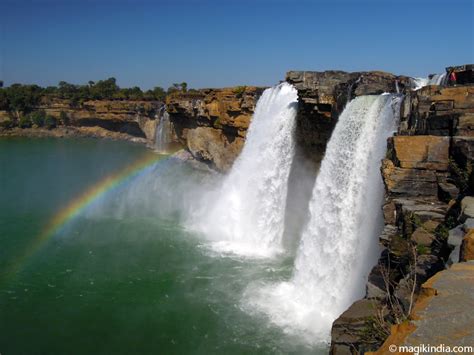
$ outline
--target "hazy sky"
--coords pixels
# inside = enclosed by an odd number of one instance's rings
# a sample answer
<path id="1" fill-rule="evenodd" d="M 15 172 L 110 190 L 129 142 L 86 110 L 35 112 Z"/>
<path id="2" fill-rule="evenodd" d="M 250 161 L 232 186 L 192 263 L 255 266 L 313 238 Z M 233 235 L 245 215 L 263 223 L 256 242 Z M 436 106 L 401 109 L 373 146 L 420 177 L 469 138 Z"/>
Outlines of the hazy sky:
<path id="1" fill-rule="evenodd" d="M 74 0 L 50 1 L 0 0 L 0 79 L 8 85 L 15 82 L 55 86 L 61 79 L 75 84 L 115 76 L 120 86 L 167 87 L 172 83 L 186 81 L 190 87 L 217 87 L 239 85 L 272 85 L 283 79 L 288 70 L 321 70 L 336 69 L 350 71 L 381 70 L 414 76 L 421 76 L 444 71 L 445 66 L 474 62 L 474 16 L 472 0 L 334 0 L 330 1 L 252 0 L 223 0 L 219 1 L 203 0 L 148 1 Z"/>

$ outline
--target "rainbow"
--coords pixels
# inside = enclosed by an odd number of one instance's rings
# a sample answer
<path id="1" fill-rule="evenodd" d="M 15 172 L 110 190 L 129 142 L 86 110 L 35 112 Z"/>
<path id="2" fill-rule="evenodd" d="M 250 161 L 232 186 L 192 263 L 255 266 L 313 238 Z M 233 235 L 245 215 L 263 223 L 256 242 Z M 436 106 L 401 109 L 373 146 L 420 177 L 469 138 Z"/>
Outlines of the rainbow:
<path id="1" fill-rule="evenodd" d="M 55 235 L 70 221 L 76 217 L 97 199 L 106 193 L 115 189 L 121 185 L 135 177 L 145 169 L 153 165 L 163 158 L 163 156 L 148 153 L 143 157 L 137 160 L 130 165 L 104 178 L 94 185 L 90 187 L 81 194 L 72 200 L 53 217 L 47 224 L 43 230 L 33 241 L 25 252 L 19 257 L 15 261 L 10 269 L 6 274 L 13 275 L 17 273 L 22 262 L 31 256 L 39 250 L 41 246 Z"/>

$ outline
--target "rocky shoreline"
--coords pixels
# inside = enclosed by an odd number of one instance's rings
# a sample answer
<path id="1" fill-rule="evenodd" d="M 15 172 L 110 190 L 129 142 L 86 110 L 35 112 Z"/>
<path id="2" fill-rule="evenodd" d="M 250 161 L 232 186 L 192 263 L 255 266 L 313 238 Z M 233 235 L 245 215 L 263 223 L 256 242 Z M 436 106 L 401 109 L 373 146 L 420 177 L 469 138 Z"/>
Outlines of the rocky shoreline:
<path id="1" fill-rule="evenodd" d="M 39 128 L 20 128 L 16 127 L 8 130 L 0 130 L 0 137 L 19 137 L 42 138 L 52 137 L 53 138 L 93 138 L 102 139 L 121 140 L 144 144 L 148 143 L 145 138 L 131 136 L 131 135 L 124 133 L 110 131 L 100 127 L 58 127 L 54 129 Z"/>
<path id="2" fill-rule="evenodd" d="M 58 123 L 55 127 L 46 128 L 35 126 L 24 128 L 7 125 L 13 120 L 18 120 L 13 112 L 0 111 L 0 136 L 49 137 L 89 137 L 131 141 L 152 146 L 155 140 L 156 128 L 159 122 L 164 103 L 159 101 L 102 100 L 94 100 L 86 101 L 79 105 L 70 100 L 44 97 L 38 106 L 34 108 L 33 112 L 41 111 L 50 116 L 54 117 Z M 61 122 L 66 117 L 67 123 Z"/>

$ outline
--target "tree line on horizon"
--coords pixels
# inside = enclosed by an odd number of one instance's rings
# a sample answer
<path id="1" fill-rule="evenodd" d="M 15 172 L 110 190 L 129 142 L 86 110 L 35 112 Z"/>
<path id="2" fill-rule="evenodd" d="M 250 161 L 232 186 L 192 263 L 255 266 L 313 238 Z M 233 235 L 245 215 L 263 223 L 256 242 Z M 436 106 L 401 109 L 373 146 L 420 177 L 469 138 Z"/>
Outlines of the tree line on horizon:
<path id="1" fill-rule="evenodd" d="M 68 83 L 64 81 L 59 82 L 57 86 L 42 87 L 34 84 L 33 85 L 13 84 L 7 87 L 0 86 L 0 110 L 28 113 L 38 106 L 42 98 L 57 98 L 70 100 L 72 106 L 80 107 L 83 102 L 90 100 L 133 100 L 156 101 L 164 101 L 166 96 L 178 92 L 187 92 L 188 90 L 186 82 L 174 84 L 165 91 L 162 87 L 157 86 L 150 90 L 143 91 L 137 86 L 130 88 L 121 88 L 117 85 L 115 77 L 112 77 L 104 80 L 100 80 L 96 82 L 90 81 L 85 85 L 79 85 Z"/>

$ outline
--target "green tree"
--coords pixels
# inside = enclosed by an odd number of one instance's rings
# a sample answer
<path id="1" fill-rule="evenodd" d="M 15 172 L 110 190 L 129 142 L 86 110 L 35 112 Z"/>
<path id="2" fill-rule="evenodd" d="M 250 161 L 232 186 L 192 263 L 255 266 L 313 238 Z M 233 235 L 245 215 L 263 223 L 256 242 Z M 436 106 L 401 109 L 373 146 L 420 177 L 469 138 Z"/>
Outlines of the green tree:
<path id="1" fill-rule="evenodd" d="M 35 85 L 30 85 L 12 84 L 6 91 L 7 96 L 9 104 L 9 109 L 17 112 L 18 113 L 22 112 L 25 113 L 29 112 L 35 107 L 39 104 L 42 94 L 42 90 L 39 86 Z"/>
<path id="2" fill-rule="evenodd" d="M 161 87 L 154 87 L 152 91 L 153 93 L 154 98 L 157 100 L 164 100 L 166 96 L 166 94 L 165 90 Z"/>
<path id="3" fill-rule="evenodd" d="M 43 110 L 39 110 L 30 113 L 29 116 L 32 123 L 33 124 L 39 127 L 45 126 L 44 125 L 46 117 L 46 112 Z"/>
<path id="4" fill-rule="evenodd" d="M 139 87 L 134 87 L 130 89 L 129 88 L 128 97 L 131 100 L 139 100 L 143 99 L 143 93 Z"/>
<path id="5" fill-rule="evenodd" d="M 20 119 L 19 120 L 18 126 L 21 128 L 30 128 L 32 125 L 31 119 L 30 119 L 29 115 L 21 115 Z"/>
<path id="6" fill-rule="evenodd" d="M 70 99 L 77 92 L 77 88 L 76 85 L 71 84 L 64 81 L 60 81 L 58 85 L 58 93 L 60 98 L 66 99 Z"/>
<path id="7" fill-rule="evenodd" d="M 46 115 L 45 119 L 44 120 L 44 126 L 49 129 L 55 128 L 57 125 L 57 120 L 54 116 L 50 115 Z"/>
<path id="8" fill-rule="evenodd" d="M 120 89 L 116 83 L 116 79 L 112 77 L 105 80 L 101 80 L 96 83 L 95 84 L 91 89 L 93 98 L 98 99 L 110 99 L 114 97 L 114 96 Z"/>

